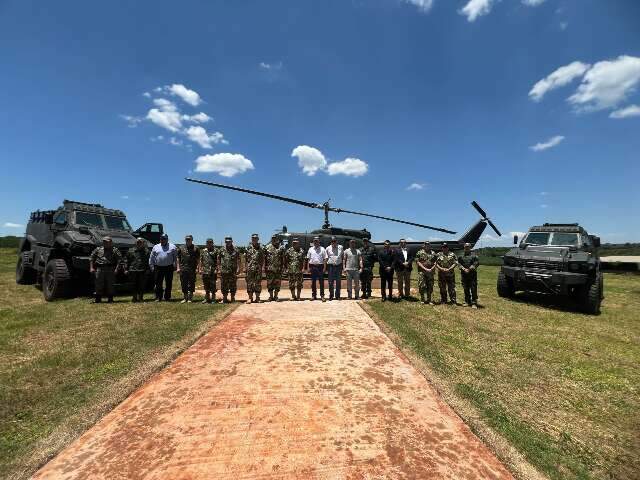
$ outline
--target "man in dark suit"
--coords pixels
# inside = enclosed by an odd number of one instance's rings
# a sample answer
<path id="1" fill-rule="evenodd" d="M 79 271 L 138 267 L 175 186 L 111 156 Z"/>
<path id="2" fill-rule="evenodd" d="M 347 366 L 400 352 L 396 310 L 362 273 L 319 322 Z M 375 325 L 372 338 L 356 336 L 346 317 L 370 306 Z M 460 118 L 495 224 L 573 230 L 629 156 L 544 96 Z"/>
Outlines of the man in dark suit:
<path id="1" fill-rule="evenodd" d="M 400 239 L 398 249 L 395 250 L 394 255 L 394 269 L 397 274 L 398 290 L 398 297 L 406 299 L 410 297 L 410 288 L 413 257 L 410 253 L 407 247 L 405 239 Z"/>
<path id="2" fill-rule="evenodd" d="M 392 292 L 393 279 L 394 269 L 393 271 L 394 263 L 394 253 L 391 249 L 389 240 L 385 240 L 383 250 L 378 254 L 379 272 L 381 284 L 381 293 L 383 302 L 387 300 L 387 298 L 391 301 L 393 297 Z M 388 287 L 388 297 L 386 292 Z"/>

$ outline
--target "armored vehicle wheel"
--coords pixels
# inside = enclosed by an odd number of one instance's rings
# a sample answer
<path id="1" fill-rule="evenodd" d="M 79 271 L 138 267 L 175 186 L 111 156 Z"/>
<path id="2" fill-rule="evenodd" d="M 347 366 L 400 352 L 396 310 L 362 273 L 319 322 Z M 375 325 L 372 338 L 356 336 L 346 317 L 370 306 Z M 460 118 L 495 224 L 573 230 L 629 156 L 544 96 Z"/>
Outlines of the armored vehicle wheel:
<path id="1" fill-rule="evenodd" d="M 501 271 L 498 276 L 497 285 L 497 292 L 500 297 L 510 298 L 515 295 L 515 287 L 512 279 L 508 277 Z"/>
<path id="2" fill-rule="evenodd" d="M 16 283 L 23 285 L 30 285 L 35 283 L 36 279 L 36 271 L 30 267 L 24 265 L 23 260 L 21 255 L 17 261 L 16 270 Z"/>
<path id="3" fill-rule="evenodd" d="M 601 301 L 603 297 L 602 289 L 603 285 L 601 275 L 600 274 L 592 284 L 584 287 L 582 298 L 583 309 L 587 313 L 595 315 L 600 314 Z"/>
<path id="4" fill-rule="evenodd" d="M 50 301 L 68 296 L 70 294 L 71 286 L 71 275 L 67 264 L 64 259 L 52 259 L 46 264 L 44 275 L 42 288 L 45 300 Z"/>

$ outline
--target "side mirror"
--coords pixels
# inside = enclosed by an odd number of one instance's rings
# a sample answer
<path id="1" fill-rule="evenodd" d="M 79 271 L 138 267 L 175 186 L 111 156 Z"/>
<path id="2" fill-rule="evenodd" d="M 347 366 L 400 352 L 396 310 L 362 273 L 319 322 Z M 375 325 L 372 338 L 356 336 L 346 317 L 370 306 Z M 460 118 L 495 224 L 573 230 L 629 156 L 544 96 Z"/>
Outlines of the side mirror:
<path id="1" fill-rule="evenodd" d="M 518 235 L 514 235 L 513 238 L 513 244 L 516 245 L 518 244 L 518 239 L 519 239 Z"/>
<path id="2" fill-rule="evenodd" d="M 601 242 L 600 237 L 596 236 L 593 236 L 593 243 L 594 247 L 599 248 L 601 246 Z"/>

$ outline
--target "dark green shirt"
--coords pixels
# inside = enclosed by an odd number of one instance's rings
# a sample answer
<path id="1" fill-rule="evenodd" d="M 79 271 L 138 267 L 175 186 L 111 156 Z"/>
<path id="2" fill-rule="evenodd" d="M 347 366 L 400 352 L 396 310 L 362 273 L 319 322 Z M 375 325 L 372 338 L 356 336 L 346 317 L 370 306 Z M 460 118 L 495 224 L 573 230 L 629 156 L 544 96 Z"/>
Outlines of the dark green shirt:
<path id="1" fill-rule="evenodd" d="M 363 264 L 363 268 L 368 270 L 373 269 L 375 264 L 378 259 L 378 256 L 375 247 L 371 245 L 367 247 L 363 246 L 360 250 L 362 258 Z"/>
<path id="2" fill-rule="evenodd" d="M 185 245 L 178 246 L 177 256 L 181 270 L 191 271 L 195 271 L 197 268 L 200 256 L 200 252 L 199 248 L 192 244 L 190 248 Z"/>
<path id="3" fill-rule="evenodd" d="M 473 266 L 475 271 L 479 265 L 479 260 L 476 254 L 471 253 L 469 254 L 463 254 L 458 257 L 458 263 L 463 267 L 468 269 Z M 466 272 L 461 272 L 464 273 Z"/>
<path id="4" fill-rule="evenodd" d="M 148 270 L 149 266 L 149 249 L 145 246 L 140 248 L 136 247 L 132 247 L 128 250 L 127 255 L 127 270 L 132 271 L 144 271 Z"/>
<path id="5" fill-rule="evenodd" d="M 106 249 L 102 246 L 96 248 L 92 253 L 90 259 L 94 264 L 96 268 L 105 267 L 116 267 L 122 263 L 122 256 L 120 252 L 117 248 Z"/>

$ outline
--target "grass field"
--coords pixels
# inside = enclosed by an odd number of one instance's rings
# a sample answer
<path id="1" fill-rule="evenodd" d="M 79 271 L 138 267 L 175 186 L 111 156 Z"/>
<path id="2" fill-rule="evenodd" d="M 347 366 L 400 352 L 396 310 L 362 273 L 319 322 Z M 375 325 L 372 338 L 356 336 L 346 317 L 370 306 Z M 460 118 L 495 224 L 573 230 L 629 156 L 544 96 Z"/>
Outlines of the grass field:
<path id="1" fill-rule="evenodd" d="M 223 316 L 229 308 L 221 305 L 162 303 L 131 304 L 128 297 L 119 297 L 114 304 L 93 305 L 85 298 L 45 303 L 40 291 L 33 286 L 16 286 L 14 274 L 16 255 L 15 250 L 0 249 L 0 478 L 25 478 L 42 462 L 85 430 L 150 376 L 193 342 Z"/>
<path id="2" fill-rule="evenodd" d="M 601 316 L 590 316 L 572 311 L 570 304 L 552 300 L 543 295 L 519 294 L 515 302 L 497 297 L 495 287 L 498 267 L 481 267 L 479 275 L 481 309 L 446 306 L 428 307 L 417 302 L 385 303 L 376 300 L 369 305 L 400 347 L 420 358 L 435 376 L 436 382 L 445 387 L 462 404 L 470 406 L 474 415 L 479 415 L 481 424 L 488 425 L 505 439 L 539 470 L 553 479 L 639 479 L 640 472 L 640 276 L 606 274 L 605 279 L 605 299 Z M 458 286 L 459 301 L 463 294 Z"/>

